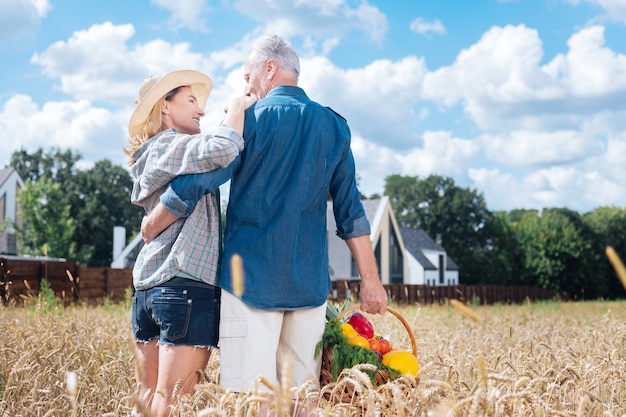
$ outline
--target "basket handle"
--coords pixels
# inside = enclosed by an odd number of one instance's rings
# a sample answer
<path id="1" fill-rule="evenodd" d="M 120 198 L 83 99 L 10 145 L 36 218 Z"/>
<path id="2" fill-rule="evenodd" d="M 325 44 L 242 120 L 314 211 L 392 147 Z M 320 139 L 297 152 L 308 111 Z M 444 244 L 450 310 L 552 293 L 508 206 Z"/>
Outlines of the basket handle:
<path id="1" fill-rule="evenodd" d="M 396 310 L 389 306 L 387 306 L 387 311 L 394 315 L 403 325 L 408 334 L 411 341 L 412 349 L 413 354 L 417 357 L 417 345 L 414 333 L 411 329 L 409 324 L 403 316 Z M 356 303 L 347 308 L 339 313 L 337 317 L 340 320 L 345 317 L 350 313 L 360 308 L 360 303 Z"/>

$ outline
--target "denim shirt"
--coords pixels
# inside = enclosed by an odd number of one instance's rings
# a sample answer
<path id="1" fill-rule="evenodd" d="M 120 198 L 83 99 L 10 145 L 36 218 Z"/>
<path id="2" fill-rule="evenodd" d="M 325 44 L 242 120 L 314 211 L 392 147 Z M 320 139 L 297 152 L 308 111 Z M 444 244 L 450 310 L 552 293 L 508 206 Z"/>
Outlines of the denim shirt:
<path id="1" fill-rule="evenodd" d="M 242 300 L 254 308 L 268 310 L 290 310 L 320 306 L 326 301 L 330 288 L 326 221 L 327 197 L 331 195 L 338 236 L 344 239 L 370 234 L 370 226 L 365 214 L 356 183 L 354 159 L 350 147 L 350 130 L 345 120 L 330 109 L 310 100 L 300 87 L 282 86 L 273 89 L 246 112 L 244 129 L 245 149 L 228 167 L 206 173 L 176 177 L 161 197 L 161 201 L 168 210 L 180 216 L 188 215 L 202 195 L 215 189 L 231 178 L 231 183 L 224 241 L 224 254 L 219 286 L 232 293 L 230 257 L 237 253 L 243 258 L 245 282 Z"/>

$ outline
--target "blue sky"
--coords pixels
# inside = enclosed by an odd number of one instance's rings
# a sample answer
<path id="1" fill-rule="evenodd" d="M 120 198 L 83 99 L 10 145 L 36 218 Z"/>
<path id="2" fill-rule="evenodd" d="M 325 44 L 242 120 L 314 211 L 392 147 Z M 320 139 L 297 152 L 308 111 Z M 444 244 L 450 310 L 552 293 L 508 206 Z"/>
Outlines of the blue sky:
<path id="1" fill-rule="evenodd" d="M 204 71 L 213 78 L 214 86 L 202 124 L 204 130 L 220 122 L 223 105 L 243 88 L 242 63 L 253 40 L 264 33 L 276 33 L 290 40 L 300 54 L 302 70 L 300 84 L 312 98 L 344 115 L 351 127 L 360 188 L 364 194 L 382 193 L 386 176 L 397 174 L 424 177 L 435 174 L 453 178 L 456 184 L 482 192 L 491 211 L 524 208 L 565 207 L 584 213 L 601 206 L 626 206 L 626 0 L 439 0 L 435 1 L 277 0 L 115 0 L 92 2 L 81 0 L 2 0 L 0 7 L 0 166 L 6 165 L 13 150 L 61 147 L 82 153 L 84 167 L 106 158 L 125 167 L 126 125 L 133 108 L 138 85 L 147 77 L 182 68 Z"/>

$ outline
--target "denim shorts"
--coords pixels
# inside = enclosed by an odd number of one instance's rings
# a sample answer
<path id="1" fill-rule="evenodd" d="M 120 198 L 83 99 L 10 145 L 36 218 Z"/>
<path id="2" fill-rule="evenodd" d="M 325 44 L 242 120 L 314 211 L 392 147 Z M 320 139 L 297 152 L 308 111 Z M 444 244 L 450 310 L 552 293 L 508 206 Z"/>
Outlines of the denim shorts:
<path id="1" fill-rule="evenodd" d="M 137 342 L 148 342 L 158 338 L 158 345 L 180 346 L 179 345 L 208 347 L 217 345 L 219 334 L 220 300 L 221 288 L 186 278 L 176 277 L 166 282 L 149 289 L 136 291 L 132 300 L 132 316 L 131 320 L 134 337 Z"/>

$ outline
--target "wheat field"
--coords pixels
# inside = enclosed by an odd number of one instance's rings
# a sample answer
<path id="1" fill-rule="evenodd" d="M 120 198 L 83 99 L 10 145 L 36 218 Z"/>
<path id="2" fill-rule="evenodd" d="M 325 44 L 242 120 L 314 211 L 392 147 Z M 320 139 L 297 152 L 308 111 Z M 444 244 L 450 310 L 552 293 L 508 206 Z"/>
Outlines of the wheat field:
<path id="1" fill-rule="evenodd" d="M 292 399 L 318 401 L 316 416 L 543 416 L 626 416 L 626 302 L 571 302 L 526 303 L 522 305 L 468 306 L 464 309 L 453 304 L 430 306 L 393 306 L 407 321 L 410 330 L 391 314 L 370 317 L 378 334 L 388 336 L 396 347 L 411 350 L 409 331 L 414 332 L 420 366 L 419 379 L 403 377 L 374 389 L 365 373 L 356 368 L 346 371 L 341 383 L 327 385 L 320 390 L 310 383 L 292 390 L 269 386 L 275 399 L 272 405 L 278 416 L 288 416 Z M 49 300 L 32 298 L 23 305 L 0 306 L 0 417 L 35 416 L 128 416 L 134 407 L 142 408 L 136 397 L 128 302 L 115 305 L 107 303 L 99 307 L 50 305 Z M 241 394 L 226 392 L 219 385 L 219 356 L 218 352 L 212 358 L 193 396 L 178 397 L 173 416 L 253 416 L 258 414 L 258 405 L 266 399 L 264 391 Z"/>

